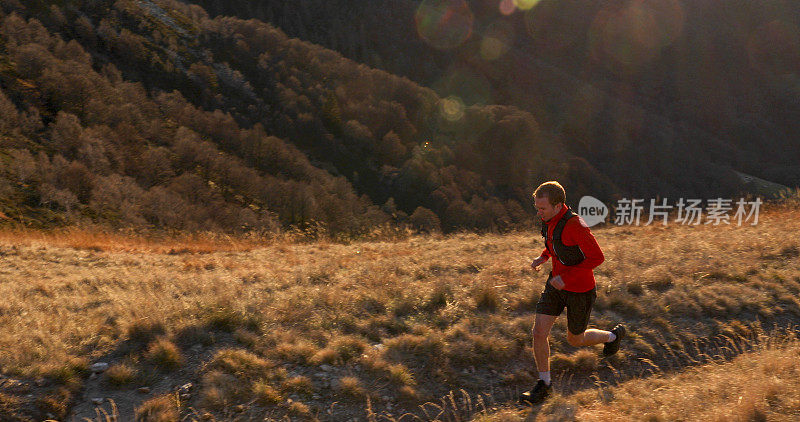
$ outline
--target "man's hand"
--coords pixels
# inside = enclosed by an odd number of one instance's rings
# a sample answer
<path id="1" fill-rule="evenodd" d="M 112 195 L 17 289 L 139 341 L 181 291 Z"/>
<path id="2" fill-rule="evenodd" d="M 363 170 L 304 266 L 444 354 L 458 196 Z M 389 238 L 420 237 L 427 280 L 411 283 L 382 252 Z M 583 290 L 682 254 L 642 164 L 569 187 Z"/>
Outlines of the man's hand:
<path id="1" fill-rule="evenodd" d="M 559 290 L 562 290 L 565 286 L 565 284 L 560 275 L 550 279 L 550 284 L 555 288 Z"/>
<path id="2" fill-rule="evenodd" d="M 545 262 L 546 262 L 546 258 L 544 258 L 540 256 L 541 257 L 536 258 L 531 264 L 532 269 L 536 271 L 538 271 L 541 269 L 541 265 Z"/>

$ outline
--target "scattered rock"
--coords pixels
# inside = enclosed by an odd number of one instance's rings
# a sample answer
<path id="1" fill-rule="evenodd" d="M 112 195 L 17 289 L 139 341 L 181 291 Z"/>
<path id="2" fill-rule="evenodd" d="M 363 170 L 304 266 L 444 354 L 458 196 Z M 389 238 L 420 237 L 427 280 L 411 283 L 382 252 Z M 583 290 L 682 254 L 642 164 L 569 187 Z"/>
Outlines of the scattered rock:
<path id="1" fill-rule="evenodd" d="M 234 411 L 238 413 L 241 413 L 245 411 L 245 406 L 240 404 L 234 407 Z"/>
<path id="2" fill-rule="evenodd" d="M 202 352 L 203 348 L 204 347 L 200 344 L 196 344 L 190 348 L 191 351 L 195 353 L 199 353 Z"/>
<path id="3" fill-rule="evenodd" d="M 94 372 L 90 374 L 89 379 L 91 380 L 95 380 L 93 379 L 97 378 L 97 373 L 94 373 Z"/>
<path id="4" fill-rule="evenodd" d="M 109 366 L 109 364 L 104 362 L 100 362 L 93 364 L 90 366 L 90 370 L 94 373 L 99 373 L 103 372 L 107 370 Z"/>
<path id="5" fill-rule="evenodd" d="M 333 370 L 333 369 L 330 365 L 324 364 L 320 365 L 320 367 L 321 371 L 329 372 Z"/>
<path id="6" fill-rule="evenodd" d="M 151 388 L 144 386 L 146 387 L 141 387 L 137 389 L 137 392 L 143 394 L 149 394 L 151 390 L 149 389 Z"/>
<path id="7" fill-rule="evenodd" d="M 47 380 L 43 378 L 40 378 L 35 380 L 35 385 L 39 387 L 43 387 L 48 385 L 48 381 Z"/>
<path id="8" fill-rule="evenodd" d="M 92 398 L 90 402 L 96 406 L 102 405 L 103 401 L 104 403 L 104 398 Z"/>
<path id="9" fill-rule="evenodd" d="M 189 401 L 191 398 L 191 394 L 185 393 L 180 395 L 180 399 L 184 401 Z"/>
<path id="10" fill-rule="evenodd" d="M 194 385 L 191 383 L 186 383 L 179 388 L 178 391 L 181 394 L 188 394 Z"/>

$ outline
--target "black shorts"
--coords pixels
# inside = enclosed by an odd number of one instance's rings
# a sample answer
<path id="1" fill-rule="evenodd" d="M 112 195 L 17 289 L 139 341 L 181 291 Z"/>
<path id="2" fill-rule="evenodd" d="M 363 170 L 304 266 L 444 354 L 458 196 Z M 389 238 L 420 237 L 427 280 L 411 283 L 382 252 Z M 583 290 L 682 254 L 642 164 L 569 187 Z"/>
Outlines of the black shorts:
<path id="1" fill-rule="evenodd" d="M 556 289 L 549 282 L 552 277 L 552 272 L 547 280 L 545 288 L 541 295 L 536 307 L 536 313 L 555 316 L 559 316 L 565 307 L 567 308 L 567 314 L 568 328 L 571 333 L 577 335 L 583 333 L 587 328 L 592 307 L 596 299 L 596 287 L 589 291 L 579 293 Z"/>

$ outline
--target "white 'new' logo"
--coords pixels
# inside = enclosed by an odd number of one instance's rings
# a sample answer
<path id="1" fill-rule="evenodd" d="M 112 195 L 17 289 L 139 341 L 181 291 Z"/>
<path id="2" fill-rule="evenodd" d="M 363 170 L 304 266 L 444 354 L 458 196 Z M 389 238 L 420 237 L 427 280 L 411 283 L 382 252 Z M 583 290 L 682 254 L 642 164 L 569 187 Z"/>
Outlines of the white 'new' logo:
<path id="1" fill-rule="evenodd" d="M 586 223 L 587 227 L 591 227 L 602 222 L 604 222 L 609 213 L 607 206 L 599 200 L 591 196 L 584 196 L 579 200 L 578 214 Z"/>

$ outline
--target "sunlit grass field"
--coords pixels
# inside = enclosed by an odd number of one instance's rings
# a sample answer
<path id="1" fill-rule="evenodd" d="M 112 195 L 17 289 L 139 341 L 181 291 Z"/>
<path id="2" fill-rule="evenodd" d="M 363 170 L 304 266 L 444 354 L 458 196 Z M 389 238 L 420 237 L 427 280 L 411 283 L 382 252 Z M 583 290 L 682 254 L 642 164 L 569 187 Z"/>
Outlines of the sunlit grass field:
<path id="1" fill-rule="evenodd" d="M 721 420 L 748 412 L 769 415 L 798 415 L 797 391 L 796 362 L 798 348 L 785 329 L 800 322 L 800 209 L 774 206 L 762 211 L 758 226 L 611 226 L 592 229 L 607 259 L 595 272 L 599 294 L 590 326 L 607 329 L 623 321 L 630 333 L 618 355 L 602 359 L 599 347 L 576 349 L 566 344 L 566 318 L 560 318 L 552 331 L 553 368 L 559 396 L 533 412 L 508 407 L 518 391 L 535 383 L 531 350 L 533 311 L 550 265 L 538 274 L 528 266 L 543 248 L 539 233 L 428 235 L 346 243 L 318 240 L 305 242 L 287 237 L 264 240 L 204 236 L 158 239 L 74 230 L 52 233 L 7 230 L 0 237 L 0 420 L 67 419 L 69 413 L 87 407 L 86 389 L 116 398 L 114 411 L 107 399 L 100 407 L 129 421 L 136 414 L 143 419 L 181 420 L 346 419 L 394 419 L 545 418 L 613 419 L 618 411 L 635 418 L 693 419 L 683 412 Z M 726 375 L 748 384 L 740 399 L 722 393 Z M 91 363 L 109 362 L 109 370 L 91 376 Z M 192 383 L 191 393 L 182 393 L 172 384 Z M 786 369 L 770 373 L 773 360 Z M 780 348 L 767 340 L 783 338 Z"/>

